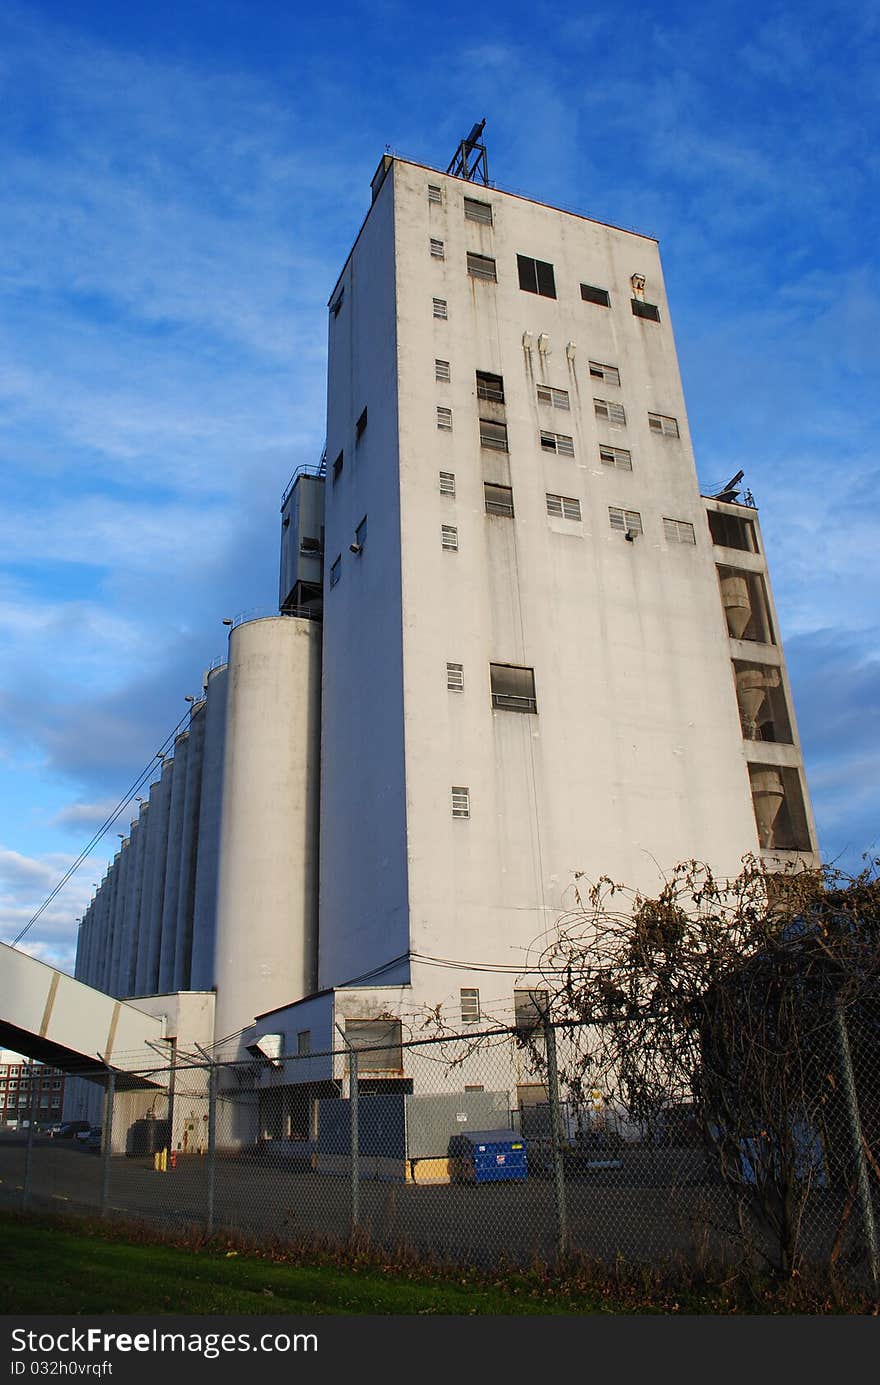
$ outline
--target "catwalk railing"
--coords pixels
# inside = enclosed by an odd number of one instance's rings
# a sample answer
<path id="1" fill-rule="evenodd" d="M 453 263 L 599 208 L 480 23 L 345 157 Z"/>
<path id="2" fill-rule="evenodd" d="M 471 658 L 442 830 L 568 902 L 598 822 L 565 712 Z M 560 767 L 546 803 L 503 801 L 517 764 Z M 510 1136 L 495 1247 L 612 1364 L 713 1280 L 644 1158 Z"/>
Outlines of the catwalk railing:
<path id="1" fill-rule="evenodd" d="M 737 1139 L 737 1158 L 698 1102 L 669 1102 L 647 1119 L 635 1119 L 615 1093 L 611 1076 L 572 1079 L 571 1053 L 590 1049 L 588 1028 L 537 1021 L 532 1027 L 446 1034 L 384 1048 L 340 1047 L 332 1051 L 223 1062 L 197 1053 L 139 1075 L 107 1073 L 101 1137 L 49 1139 L 33 1120 L 26 1130 L 0 1132 L 0 1204 L 88 1213 L 237 1235 L 251 1240 L 329 1245 L 357 1236 L 389 1249 L 403 1245 L 419 1257 L 474 1264 L 549 1262 L 574 1255 L 603 1262 L 669 1267 L 778 1265 L 779 1224 L 769 1212 L 780 1198 L 790 1250 L 787 1272 L 804 1270 L 877 1288 L 877 1224 L 880 1201 L 880 1054 L 862 1020 L 856 1030 L 841 1011 L 830 1019 L 825 1066 L 829 1097 L 820 1120 L 793 1108 L 788 1140 L 773 1148 L 761 1128 Z"/>

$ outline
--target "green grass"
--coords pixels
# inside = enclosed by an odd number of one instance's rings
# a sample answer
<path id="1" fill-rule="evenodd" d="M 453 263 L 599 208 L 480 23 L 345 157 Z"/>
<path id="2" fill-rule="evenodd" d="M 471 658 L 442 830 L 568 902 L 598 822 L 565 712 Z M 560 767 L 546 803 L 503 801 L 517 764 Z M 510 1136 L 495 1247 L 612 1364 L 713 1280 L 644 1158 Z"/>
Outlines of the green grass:
<path id="1" fill-rule="evenodd" d="M 253 1314 L 456 1314 L 588 1313 L 616 1311 L 603 1298 L 570 1300 L 537 1291 L 524 1276 L 513 1291 L 450 1278 L 413 1278 L 411 1271 L 367 1267 L 349 1268 L 311 1263 L 275 1263 L 263 1257 L 209 1245 L 196 1249 L 150 1242 L 120 1242 L 118 1230 L 86 1223 L 75 1228 L 60 1220 L 0 1215 L 4 1249 L 0 1290 L 5 1312 L 64 1314 L 124 1313 Z"/>

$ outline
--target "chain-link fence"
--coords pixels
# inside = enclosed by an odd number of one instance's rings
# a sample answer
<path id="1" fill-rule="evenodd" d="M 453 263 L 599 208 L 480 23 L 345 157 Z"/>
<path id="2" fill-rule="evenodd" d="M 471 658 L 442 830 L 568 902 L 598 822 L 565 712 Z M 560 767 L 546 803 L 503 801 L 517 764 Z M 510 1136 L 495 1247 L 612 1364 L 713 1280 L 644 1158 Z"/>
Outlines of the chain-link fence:
<path id="1" fill-rule="evenodd" d="M 0 1199 L 8 1205 L 87 1212 L 245 1236 L 251 1240 L 333 1245 L 358 1235 L 381 1247 L 467 1264 L 552 1262 L 571 1253 L 604 1262 L 667 1267 L 783 1263 L 877 1287 L 877 1216 L 880 1206 L 880 1058 L 869 1019 L 850 1022 L 841 1010 L 830 1019 L 823 1069 L 829 1092 L 819 1120 L 798 1100 L 780 1125 L 738 1134 L 734 1159 L 718 1115 L 689 1102 L 668 1103 L 640 1120 L 584 1067 L 573 1080 L 571 1054 L 590 1048 L 586 1031 L 544 1022 L 531 1027 L 462 1033 L 372 1047 L 344 1042 L 335 1051 L 221 1061 L 202 1054 L 178 1055 L 173 1067 L 106 1075 L 100 1140 L 48 1140 L 34 1130 L 0 1140 Z"/>

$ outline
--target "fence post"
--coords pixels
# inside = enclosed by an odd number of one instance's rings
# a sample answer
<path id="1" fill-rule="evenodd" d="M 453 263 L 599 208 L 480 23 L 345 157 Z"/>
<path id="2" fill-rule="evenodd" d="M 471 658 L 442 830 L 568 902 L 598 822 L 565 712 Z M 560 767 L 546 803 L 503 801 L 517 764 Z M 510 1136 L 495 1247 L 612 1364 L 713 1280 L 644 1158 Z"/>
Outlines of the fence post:
<path id="1" fill-rule="evenodd" d="M 358 1227 L 360 1219 L 359 1129 L 359 1090 L 357 1050 L 351 1045 L 343 1028 L 337 1023 L 335 1027 L 341 1036 L 346 1047 L 349 1063 L 350 1144 L 351 1182 L 351 1211 L 350 1216 L 352 1233 Z"/>
<path id="2" fill-rule="evenodd" d="M 212 1062 L 209 1068 L 208 1089 L 207 1173 L 206 1233 L 210 1237 L 214 1231 L 216 1151 L 216 1121 L 217 1111 L 218 1065 Z"/>
<path id="3" fill-rule="evenodd" d="M 102 1170 L 100 1200 L 100 1215 L 105 1218 L 108 1213 L 109 1185 L 110 1181 L 110 1161 L 112 1149 L 113 1125 L 116 1071 L 111 1069 L 108 1073 L 102 1133 Z"/>
<path id="4" fill-rule="evenodd" d="M 862 1217 L 868 1251 L 871 1274 L 875 1289 L 880 1281 L 880 1257 L 878 1253 L 877 1233 L 864 1148 L 864 1138 L 859 1110 L 848 1033 L 839 996 L 835 1002 L 835 1024 L 838 1053 L 843 1084 L 847 1123 L 856 1170 L 858 1199 Z"/>
<path id="5" fill-rule="evenodd" d="M 553 1027 L 548 1006 L 543 1015 L 543 1026 L 545 1039 L 551 1131 L 551 1145 L 557 1225 L 557 1250 L 559 1258 L 564 1258 L 568 1249 L 568 1230 L 563 1146 L 555 1031 Z"/>
<path id="6" fill-rule="evenodd" d="M 29 1063 L 30 1087 L 29 1117 L 22 1191 L 22 1211 L 27 1210 L 31 1190 L 30 1186 L 31 1182 L 32 1160 L 35 1130 L 36 1086 L 33 1061 Z"/>

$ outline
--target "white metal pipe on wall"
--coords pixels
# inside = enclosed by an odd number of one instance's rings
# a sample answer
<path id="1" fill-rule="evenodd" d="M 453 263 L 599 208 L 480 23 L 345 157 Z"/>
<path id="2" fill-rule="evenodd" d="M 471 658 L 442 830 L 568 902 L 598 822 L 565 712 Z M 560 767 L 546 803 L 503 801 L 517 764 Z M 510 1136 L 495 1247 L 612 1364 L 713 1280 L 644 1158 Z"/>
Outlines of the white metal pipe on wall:
<path id="1" fill-rule="evenodd" d="M 206 726 L 205 704 L 203 700 L 192 708 L 187 746 L 186 777 L 181 826 L 180 866 L 175 937 L 175 952 L 172 990 L 190 989 L 193 924 L 193 914 L 203 758 Z"/>
<path id="2" fill-rule="evenodd" d="M 173 989 L 177 918 L 180 877 L 181 839 L 186 781 L 186 774 L 189 734 L 184 732 L 176 737 L 174 752 L 174 772 L 171 788 L 171 799 L 166 857 L 165 890 L 163 902 L 158 991 L 164 993 Z"/>
<path id="3" fill-rule="evenodd" d="M 318 809 L 321 665 L 321 627 L 315 622 L 289 617 L 276 617 L 241 624 L 230 635 L 218 898 L 215 1031 L 218 1041 L 241 1030 L 256 1014 L 302 997 L 314 989 L 316 977 Z"/>
<path id="4" fill-rule="evenodd" d="M 223 764 L 227 699 L 227 666 L 209 671 L 205 684 L 206 699 L 205 728 L 193 916 L 193 928 L 190 985 L 195 990 L 209 990 L 215 983 L 215 949 L 221 813 L 223 789 Z"/>

